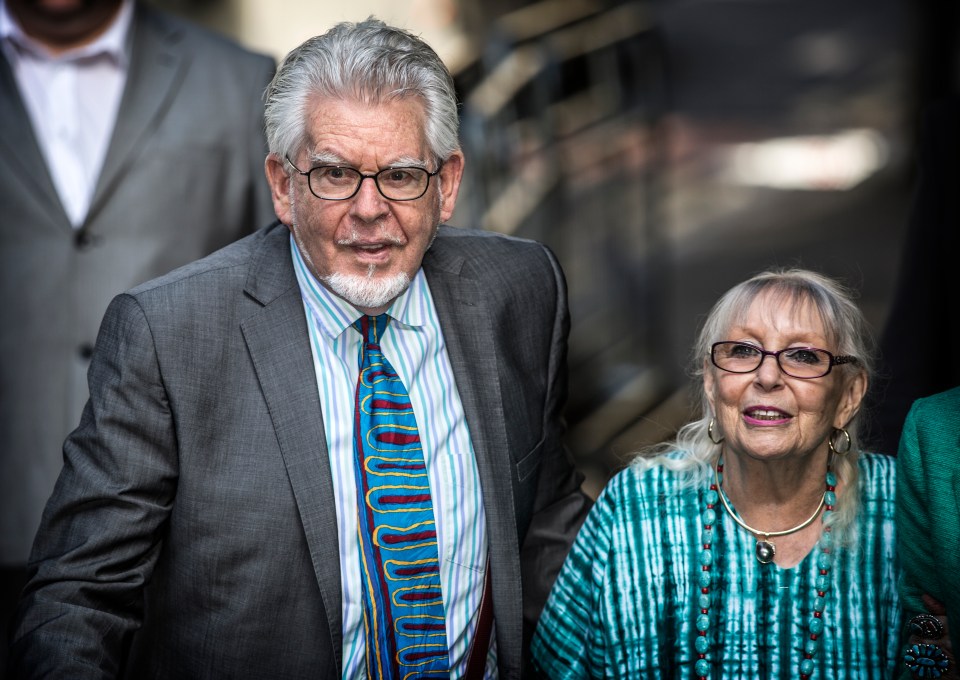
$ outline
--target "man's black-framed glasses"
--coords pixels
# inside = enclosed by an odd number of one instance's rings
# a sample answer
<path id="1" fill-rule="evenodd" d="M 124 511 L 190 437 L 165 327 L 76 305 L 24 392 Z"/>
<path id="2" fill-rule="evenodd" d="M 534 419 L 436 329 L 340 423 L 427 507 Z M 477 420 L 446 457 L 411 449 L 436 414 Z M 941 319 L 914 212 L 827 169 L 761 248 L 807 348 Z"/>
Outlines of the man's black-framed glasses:
<path id="1" fill-rule="evenodd" d="M 302 171 L 287 157 L 285 158 L 300 175 L 306 176 L 310 192 L 319 199 L 337 201 L 350 199 L 357 194 L 364 180 L 372 179 L 381 195 L 388 200 L 397 201 L 409 201 L 419 199 L 426 193 L 431 178 L 439 173 L 442 165 L 432 172 L 420 167 L 393 167 L 384 169 L 374 174 L 364 174 L 352 167 L 339 165 L 322 165 L 316 166 L 307 171 Z"/>
<path id="2" fill-rule="evenodd" d="M 768 351 L 750 343 L 733 341 L 721 341 L 713 344 L 711 348 L 711 361 L 716 367 L 731 373 L 749 373 L 758 369 L 766 356 L 774 357 L 781 371 L 791 377 L 802 379 L 811 379 L 826 376 L 835 365 L 858 362 L 855 356 L 843 355 L 835 355 L 824 349 L 809 347 L 790 347 L 776 351 Z"/>

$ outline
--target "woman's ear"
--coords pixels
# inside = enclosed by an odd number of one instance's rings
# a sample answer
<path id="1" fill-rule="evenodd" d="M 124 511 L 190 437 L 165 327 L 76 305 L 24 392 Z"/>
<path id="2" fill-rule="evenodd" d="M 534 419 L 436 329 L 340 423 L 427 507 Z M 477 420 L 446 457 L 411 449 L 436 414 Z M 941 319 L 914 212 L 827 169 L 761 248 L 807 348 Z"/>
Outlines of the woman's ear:
<path id="1" fill-rule="evenodd" d="M 858 412 L 867 389 L 868 383 L 866 373 L 861 370 L 849 378 L 843 388 L 833 424 L 835 428 L 845 428 Z"/>
<path id="2" fill-rule="evenodd" d="M 702 371 L 704 392 L 705 397 L 710 407 L 711 412 L 716 414 L 714 389 L 715 385 L 715 377 L 710 362 L 705 358 Z"/>

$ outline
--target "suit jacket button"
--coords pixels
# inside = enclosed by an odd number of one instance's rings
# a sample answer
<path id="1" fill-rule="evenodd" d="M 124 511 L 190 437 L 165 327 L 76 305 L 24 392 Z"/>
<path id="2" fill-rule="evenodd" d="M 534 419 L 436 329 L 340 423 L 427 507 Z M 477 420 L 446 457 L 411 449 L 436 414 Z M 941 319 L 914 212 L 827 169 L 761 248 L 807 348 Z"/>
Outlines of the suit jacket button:
<path id="1" fill-rule="evenodd" d="M 94 245 L 98 239 L 95 235 L 90 233 L 84 229 L 80 229 L 75 232 L 75 246 L 81 250 L 88 248 Z"/>

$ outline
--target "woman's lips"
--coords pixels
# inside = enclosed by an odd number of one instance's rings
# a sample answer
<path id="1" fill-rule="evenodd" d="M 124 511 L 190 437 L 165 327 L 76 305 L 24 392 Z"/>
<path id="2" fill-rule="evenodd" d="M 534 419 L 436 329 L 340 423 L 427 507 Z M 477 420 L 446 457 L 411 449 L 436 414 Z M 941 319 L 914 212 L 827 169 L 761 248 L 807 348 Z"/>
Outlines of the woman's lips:
<path id="1" fill-rule="evenodd" d="M 777 408 L 768 406 L 749 407 L 743 411 L 744 420 L 749 424 L 764 426 L 771 425 L 778 425 L 789 421 L 792 417 L 785 412 Z"/>

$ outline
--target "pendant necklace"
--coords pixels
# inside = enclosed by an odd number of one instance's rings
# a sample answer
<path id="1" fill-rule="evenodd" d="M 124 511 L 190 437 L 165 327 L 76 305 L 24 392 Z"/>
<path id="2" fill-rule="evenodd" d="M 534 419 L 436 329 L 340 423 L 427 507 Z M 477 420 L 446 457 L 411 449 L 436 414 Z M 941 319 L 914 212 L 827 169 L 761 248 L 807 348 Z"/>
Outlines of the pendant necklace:
<path id="1" fill-rule="evenodd" d="M 777 531 L 761 531 L 746 524 L 731 507 L 721 487 L 720 472 L 723 466 L 719 461 L 717 466 L 714 470 L 715 474 L 715 481 L 718 493 L 723 506 L 727 512 L 736 523 L 751 534 L 757 539 L 755 550 L 757 560 L 763 564 L 768 564 L 774 560 L 776 552 L 776 545 L 769 539 L 795 533 L 805 528 L 815 521 L 824 507 L 827 491 L 825 490 L 816 509 L 812 515 L 797 526 L 789 529 Z"/>
<path id="2" fill-rule="evenodd" d="M 718 499 L 737 524 L 755 536 L 762 535 L 766 537 L 784 535 L 797 531 L 811 523 L 822 511 L 831 512 L 836 504 L 836 476 L 828 463 L 825 481 L 825 492 L 814 515 L 796 528 L 783 532 L 758 532 L 746 525 L 736 516 L 724 497 L 721 485 L 723 467 L 722 460 L 718 460 L 715 470 L 715 477 L 704 497 L 706 506 L 701 515 L 703 529 L 700 542 L 699 569 L 697 580 L 697 607 L 694 674 L 698 680 L 707 680 L 713 669 L 707 654 L 712 650 L 709 633 L 710 626 L 711 588 L 720 574 L 714 573 L 713 532 L 717 519 L 716 506 Z M 810 607 L 812 615 L 806 627 L 802 658 L 798 668 L 800 680 L 810 680 L 815 668 L 813 657 L 817 653 L 824 628 L 823 614 L 826 607 L 826 597 L 831 585 L 829 575 L 834 544 L 831 527 L 825 524 L 818 543 L 816 559 L 817 575 L 814 583 Z M 756 551 L 758 561 L 767 565 L 773 558 L 775 547 L 767 540 L 758 540 Z M 769 560 L 761 559 L 761 543 L 770 543 Z"/>

